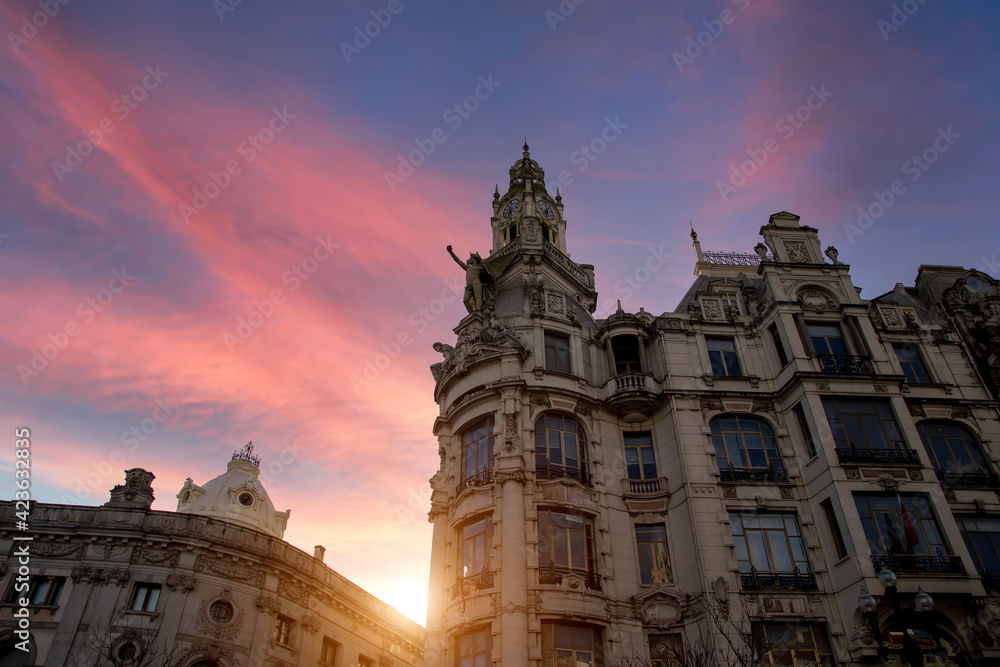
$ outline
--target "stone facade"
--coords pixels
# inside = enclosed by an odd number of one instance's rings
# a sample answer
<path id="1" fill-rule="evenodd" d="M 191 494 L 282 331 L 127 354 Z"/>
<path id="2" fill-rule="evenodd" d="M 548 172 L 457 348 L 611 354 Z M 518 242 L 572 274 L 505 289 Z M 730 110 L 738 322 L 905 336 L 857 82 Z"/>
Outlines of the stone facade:
<path id="1" fill-rule="evenodd" d="M 431 480 L 433 535 L 425 666 L 531 665 L 860 664 L 885 658 L 892 664 L 916 664 L 918 652 L 931 664 L 1000 664 L 1000 601 L 993 578 L 1000 574 L 1000 511 L 996 472 L 1000 427 L 996 392 L 998 283 L 990 276 L 951 267 L 922 267 L 916 286 L 864 301 L 834 247 L 822 250 L 817 231 L 785 211 L 769 217 L 754 254 L 703 252 L 694 231 L 695 281 L 673 313 L 618 312 L 596 321 L 593 267 L 569 259 L 561 197 L 547 193 L 543 172 L 525 148 L 504 195 L 493 195 L 492 251 L 483 261 L 496 283 L 497 297 L 457 323 L 455 347 L 435 369 L 440 468 Z M 858 607 L 866 591 L 876 595 L 874 611 Z"/>
<path id="2" fill-rule="evenodd" d="M 17 592 L 18 550 L 25 542 L 15 542 L 15 503 L 0 501 L 0 548 L 5 555 L 0 564 L 0 592 L 0 665 L 158 667 L 408 666 L 422 663 L 423 628 L 323 564 L 323 547 L 309 555 L 280 539 L 289 512 L 276 513 L 257 477 L 260 471 L 251 457 L 236 455 L 225 473 L 200 488 L 189 479 L 179 494 L 179 512 L 151 511 L 153 475 L 141 469 L 129 470 L 126 483 L 114 488 L 111 501 L 102 507 L 34 504 L 31 511 L 30 578 L 28 591 Z M 31 636 L 29 657 L 14 648 L 21 596 L 26 597 Z M 212 505 L 197 506 L 198 496 L 213 497 Z"/>

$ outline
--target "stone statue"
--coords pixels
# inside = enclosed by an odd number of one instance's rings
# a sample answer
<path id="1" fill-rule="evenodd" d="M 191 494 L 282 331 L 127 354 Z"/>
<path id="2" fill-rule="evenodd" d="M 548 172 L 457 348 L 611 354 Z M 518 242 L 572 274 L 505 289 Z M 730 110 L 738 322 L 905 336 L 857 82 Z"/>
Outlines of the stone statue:
<path id="1" fill-rule="evenodd" d="M 454 353 L 454 347 L 450 345 L 440 342 L 433 343 L 433 349 L 444 356 L 444 361 L 434 364 L 429 368 L 436 382 L 444 373 L 451 360 Z"/>
<path id="2" fill-rule="evenodd" d="M 825 253 L 828 258 L 835 264 L 839 264 L 838 260 L 839 252 L 834 246 L 831 245 L 826 248 Z"/>
<path id="3" fill-rule="evenodd" d="M 468 262 L 462 262 L 452 250 L 452 246 L 448 245 L 447 250 L 454 260 L 466 273 L 466 288 L 463 301 L 469 313 L 485 310 L 486 302 L 491 299 L 491 288 L 494 284 L 491 274 L 478 253 L 471 253 Z"/>

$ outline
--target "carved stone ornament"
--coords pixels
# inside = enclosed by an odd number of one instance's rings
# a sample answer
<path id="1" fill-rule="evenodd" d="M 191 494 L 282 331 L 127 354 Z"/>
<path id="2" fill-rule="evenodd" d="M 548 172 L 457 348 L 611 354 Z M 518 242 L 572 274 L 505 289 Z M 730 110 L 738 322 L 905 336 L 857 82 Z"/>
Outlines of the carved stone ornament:
<path id="1" fill-rule="evenodd" d="M 88 581 L 91 585 L 101 585 L 112 583 L 123 587 L 129 580 L 131 575 L 129 569 L 119 568 L 96 568 L 86 565 L 80 565 L 73 568 L 70 575 L 74 583 L 79 583 L 84 580 Z"/>
<path id="2" fill-rule="evenodd" d="M 211 572 L 224 577 L 259 587 L 264 584 L 264 574 L 261 570 L 242 564 L 229 562 L 206 555 L 199 555 L 196 560 L 194 568 L 195 572 Z"/>
<path id="3" fill-rule="evenodd" d="M 815 383 L 816 389 L 820 391 L 829 391 L 830 387 L 829 382 L 824 381 L 820 381 Z"/>
<path id="4" fill-rule="evenodd" d="M 280 601 L 277 597 L 265 594 L 258 597 L 256 604 L 257 608 L 261 613 L 274 614 L 278 614 L 281 609 Z"/>
<path id="5" fill-rule="evenodd" d="M 540 228 L 538 222 L 530 218 L 523 221 L 522 225 L 522 229 L 526 243 L 537 244 L 540 239 Z"/>
<path id="6" fill-rule="evenodd" d="M 525 293 L 528 303 L 528 312 L 532 315 L 543 315 L 545 303 L 544 296 L 544 278 L 539 274 L 527 273 L 523 275 L 522 281 L 525 289 Z"/>
<path id="7" fill-rule="evenodd" d="M 530 401 L 530 405 L 542 408 L 547 408 L 551 407 L 551 403 L 547 394 L 537 393 L 531 394 Z"/>
<path id="8" fill-rule="evenodd" d="M 717 299 L 703 297 L 700 299 L 702 307 L 703 318 L 707 321 L 724 321 L 725 317 L 722 309 L 721 302 Z"/>
<path id="9" fill-rule="evenodd" d="M 521 439 L 518 433 L 517 422 L 517 413 L 505 414 L 505 425 L 504 442 L 501 450 L 507 453 L 519 452 L 521 449 Z"/>
<path id="10" fill-rule="evenodd" d="M 711 412 L 720 412 L 724 410 L 721 400 L 713 398 L 702 398 L 700 402 L 700 407 L 704 417 Z"/>
<path id="11" fill-rule="evenodd" d="M 838 260 L 839 252 L 834 246 L 830 245 L 825 249 L 825 255 L 835 264 L 839 264 Z"/>
<path id="12" fill-rule="evenodd" d="M 180 552 L 176 550 L 166 549 L 157 549 L 146 547 L 136 547 L 133 551 L 131 558 L 131 563 L 148 563 L 176 567 L 180 556 Z"/>
<path id="13" fill-rule="evenodd" d="M 291 582 L 281 579 L 278 583 L 278 591 L 279 595 L 305 607 L 309 597 L 309 590 L 303 587 L 298 586 Z"/>
<path id="14" fill-rule="evenodd" d="M 818 289 L 810 288 L 799 290 L 797 297 L 798 301 L 802 304 L 803 308 L 816 311 L 822 311 L 837 310 L 838 306 L 831 296 L 825 292 Z"/>
<path id="15" fill-rule="evenodd" d="M 547 294 L 547 308 L 550 313 L 557 314 L 562 314 L 565 309 L 565 298 L 559 294 Z"/>
<path id="16" fill-rule="evenodd" d="M 134 468 L 125 471 L 126 479 L 124 485 L 116 485 L 110 492 L 111 498 L 103 507 L 113 507 L 143 509 L 149 509 L 154 499 L 151 483 L 155 477 L 152 473 L 140 468 Z"/>
<path id="17" fill-rule="evenodd" d="M 521 470 L 509 470 L 511 471 L 501 470 L 494 473 L 494 478 L 496 482 L 502 484 L 508 481 L 514 481 L 522 483 L 526 482 L 525 472 Z"/>
<path id="18" fill-rule="evenodd" d="M 971 408 L 967 407 L 962 406 L 958 407 L 953 407 L 951 411 L 951 419 L 965 419 L 967 420 L 972 418 Z"/>
<path id="19" fill-rule="evenodd" d="M 801 241 L 785 241 L 784 246 L 788 261 L 794 263 L 811 263 L 806 243 Z"/>
<path id="20" fill-rule="evenodd" d="M 195 581 L 194 577 L 189 575 L 171 574 L 166 578 L 166 586 L 174 591 L 182 591 L 186 593 L 195 587 Z"/>
<path id="21" fill-rule="evenodd" d="M 861 474 L 858 468 L 851 467 L 849 468 L 844 468 L 845 476 L 848 480 L 856 481 L 861 479 Z"/>
<path id="22" fill-rule="evenodd" d="M 86 550 L 88 545 L 84 544 L 34 543 L 31 548 L 31 553 L 38 556 L 54 558 L 71 558 L 75 560 L 82 559 Z"/>
<path id="23" fill-rule="evenodd" d="M 224 664 L 236 665 L 240 664 L 233 651 L 220 645 L 218 642 L 200 641 L 194 641 L 190 647 L 181 652 L 174 664 L 196 664 L 198 660 L 206 660 L 217 663 L 221 660 L 227 661 Z"/>
<path id="24" fill-rule="evenodd" d="M 245 610 L 239 609 L 227 623 L 218 623 L 211 620 L 209 616 L 209 605 L 215 599 L 206 599 L 201 601 L 195 619 L 198 633 L 207 636 L 228 641 L 233 641 L 240 635 L 245 619 Z"/>
<path id="25" fill-rule="evenodd" d="M 757 413 L 775 413 L 775 408 L 773 402 L 767 399 L 753 399 L 752 412 Z"/>
<path id="26" fill-rule="evenodd" d="M 869 480 L 870 482 L 883 488 L 887 492 L 897 492 L 900 486 L 905 483 L 905 481 L 901 481 L 889 474 L 881 474 L 877 480 Z"/>
<path id="27" fill-rule="evenodd" d="M 737 492 L 735 486 L 723 486 L 723 497 L 729 499 L 733 499 L 737 498 Z"/>
<path id="28" fill-rule="evenodd" d="M 862 645 L 869 646 L 875 646 L 877 642 L 868 623 L 863 619 L 854 626 L 854 635 Z"/>
<path id="29" fill-rule="evenodd" d="M 924 410 L 921 405 L 908 405 L 908 409 L 911 416 L 916 417 L 925 417 L 926 415 Z"/>
<path id="30" fill-rule="evenodd" d="M 311 634 L 315 634 L 320 628 L 319 620 L 315 615 L 310 613 L 303 617 L 300 623 L 302 628 Z"/>
<path id="31" fill-rule="evenodd" d="M 903 321 L 898 311 L 895 306 L 881 305 L 877 307 L 885 324 L 888 328 L 901 329 L 905 326 Z"/>

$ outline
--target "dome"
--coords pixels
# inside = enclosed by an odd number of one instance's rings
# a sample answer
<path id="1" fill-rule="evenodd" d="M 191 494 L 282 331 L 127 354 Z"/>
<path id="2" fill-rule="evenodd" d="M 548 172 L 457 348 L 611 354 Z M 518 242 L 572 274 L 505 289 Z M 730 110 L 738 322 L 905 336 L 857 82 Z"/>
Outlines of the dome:
<path id="1" fill-rule="evenodd" d="M 283 536 L 291 510 L 278 513 L 259 479 L 259 457 L 253 455 L 253 443 L 248 443 L 241 451 L 234 453 L 225 473 L 207 482 L 202 486 L 196 485 L 189 477 L 177 495 L 178 501 L 177 512 L 217 518 L 254 529 L 279 538 Z"/>

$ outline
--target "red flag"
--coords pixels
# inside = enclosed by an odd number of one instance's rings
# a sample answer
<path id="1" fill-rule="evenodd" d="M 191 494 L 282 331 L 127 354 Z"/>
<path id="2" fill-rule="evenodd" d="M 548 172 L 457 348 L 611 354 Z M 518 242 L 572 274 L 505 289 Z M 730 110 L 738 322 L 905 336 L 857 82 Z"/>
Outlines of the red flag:
<path id="1" fill-rule="evenodd" d="M 918 534 L 905 507 L 901 503 L 902 519 L 906 544 L 906 553 L 911 554 L 914 552 L 914 546 L 919 543 L 919 539 Z"/>

